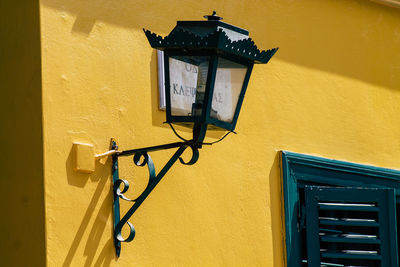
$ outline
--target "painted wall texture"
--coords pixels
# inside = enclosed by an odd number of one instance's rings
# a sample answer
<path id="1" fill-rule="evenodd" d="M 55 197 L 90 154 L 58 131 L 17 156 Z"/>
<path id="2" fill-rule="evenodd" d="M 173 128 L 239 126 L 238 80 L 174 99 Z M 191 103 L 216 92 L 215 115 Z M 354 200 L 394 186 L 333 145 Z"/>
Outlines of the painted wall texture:
<path id="1" fill-rule="evenodd" d="M 29 6 L 12 2 L 0 6 L 5 15 L 0 17 L 7 25 L 6 49 L 1 55 L 1 70 L 6 98 L 1 108 L 3 140 L 8 140 L 1 155 L 4 168 L 0 186 L 3 214 L 10 214 L 10 220 L 1 220 L 0 227 L 8 231 L 2 235 L 1 259 L 16 260 L 16 266 L 43 266 L 45 259 L 49 266 L 285 266 L 282 200 L 279 151 L 284 150 L 391 168 L 400 169 L 400 91 L 400 10 L 363 0 L 333 0 L 211 1 L 207 0 L 181 1 L 90 0 L 84 1 L 42 0 Z M 121 150 L 178 141 L 172 131 L 163 124 L 166 114 L 158 109 L 156 52 L 148 45 L 142 27 L 166 36 L 178 20 L 196 20 L 216 9 L 224 21 L 247 29 L 260 48 L 281 47 L 268 65 L 255 65 L 236 129 L 238 133 L 211 147 L 200 150 L 200 160 L 193 166 L 175 165 L 131 219 L 137 233 L 133 243 L 123 243 L 120 259 L 115 258 L 112 237 L 111 161 L 97 162 L 94 174 L 81 174 L 73 171 L 72 142 L 83 142 L 93 144 L 97 153 L 107 151 L 111 137 L 115 137 Z M 144 168 L 134 167 L 131 159 L 121 159 L 120 175 L 132 183 L 128 196 L 134 198 L 145 188 L 147 174 Z M 173 151 L 164 151 L 151 154 L 159 169 Z M 222 133 L 209 134 L 209 140 L 216 140 Z M 189 131 L 179 129 L 182 135 L 189 137 Z"/>

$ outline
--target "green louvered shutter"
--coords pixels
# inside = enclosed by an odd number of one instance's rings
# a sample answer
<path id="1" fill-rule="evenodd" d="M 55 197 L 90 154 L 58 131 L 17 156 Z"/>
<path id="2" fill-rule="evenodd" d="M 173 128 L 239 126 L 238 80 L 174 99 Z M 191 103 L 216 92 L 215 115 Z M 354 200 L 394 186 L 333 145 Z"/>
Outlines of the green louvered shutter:
<path id="1" fill-rule="evenodd" d="M 309 267 L 332 266 L 374 266 L 391 267 L 398 266 L 395 193 L 393 189 L 363 188 L 340 188 L 316 186 L 305 186 L 305 206 L 307 257 L 304 261 Z"/>

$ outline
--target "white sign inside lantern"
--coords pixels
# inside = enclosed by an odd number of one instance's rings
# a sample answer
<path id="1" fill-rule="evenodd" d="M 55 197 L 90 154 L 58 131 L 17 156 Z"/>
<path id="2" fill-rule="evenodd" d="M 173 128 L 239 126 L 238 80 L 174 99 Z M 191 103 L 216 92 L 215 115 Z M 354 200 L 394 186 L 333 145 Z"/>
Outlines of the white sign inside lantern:
<path id="1" fill-rule="evenodd" d="M 199 66 L 183 61 L 170 57 L 169 60 L 169 74 L 170 84 L 171 110 L 171 114 L 177 116 L 187 116 L 191 115 L 192 111 L 192 106 L 196 99 L 196 89 L 198 85 L 198 77 L 202 77 L 199 74 Z"/>

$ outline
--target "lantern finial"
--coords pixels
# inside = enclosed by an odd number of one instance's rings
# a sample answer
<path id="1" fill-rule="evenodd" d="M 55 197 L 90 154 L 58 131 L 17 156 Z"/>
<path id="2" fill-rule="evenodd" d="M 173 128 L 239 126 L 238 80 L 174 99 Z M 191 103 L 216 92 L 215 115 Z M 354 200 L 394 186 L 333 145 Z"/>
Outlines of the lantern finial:
<path id="1" fill-rule="evenodd" d="M 213 10 L 212 15 L 205 15 L 204 18 L 205 18 L 210 21 L 210 20 L 215 21 L 219 21 L 223 19 L 222 17 L 216 16 L 216 11 L 214 11 Z"/>

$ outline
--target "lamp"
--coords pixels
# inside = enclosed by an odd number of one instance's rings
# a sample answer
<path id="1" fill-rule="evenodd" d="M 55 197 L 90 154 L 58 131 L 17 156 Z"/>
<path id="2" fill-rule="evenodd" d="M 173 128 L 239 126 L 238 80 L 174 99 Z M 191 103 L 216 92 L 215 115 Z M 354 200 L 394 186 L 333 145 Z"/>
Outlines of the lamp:
<path id="1" fill-rule="evenodd" d="M 166 102 L 166 120 L 182 142 L 130 150 L 119 151 L 115 140 L 111 140 L 111 149 L 117 151 L 113 156 L 112 172 L 113 176 L 114 207 L 114 242 L 117 256 L 120 256 L 121 242 L 131 242 L 135 235 L 135 230 L 129 219 L 158 183 L 177 160 L 186 165 L 191 165 L 197 162 L 199 155 L 198 149 L 205 145 L 204 140 L 207 130 L 224 130 L 228 131 L 226 135 L 234 131 L 254 63 L 267 63 L 279 48 L 264 51 L 260 51 L 254 43 L 248 36 L 248 31 L 223 22 L 221 17 L 216 16 L 215 10 L 212 15 L 206 16 L 204 21 L 178 21 L 176 26 L 169 35 L 164 38 L 144 29 L 151 47 L 164 51 L 165 88 Z M 149 171 L 149 181 L 147 187 L 139 197 L 133 200 L 127 198 L 124 194 L 129 188 L 128 180 L 120 179 L 118 169 L 118 157 L 133 155 L 134 164 L 141 166 L 147 166 Z M 148 152 L 167 149 L 179 148 L 157 175 L 154 164 Z M 193 138 L 189 140 L 183 139 L 177 133 L 171 124 L 179 125 L 193 129 Z M 134 203 L 122 218 L 120 218 L 119 198 Z M 190 147 L 192 151 L 192 157 L 187 163 L 180 157 L 185 150 Z M 130 229 L 129 237 L 124 238 L 121 233 L 124 225 L 128 225 Z"/>

